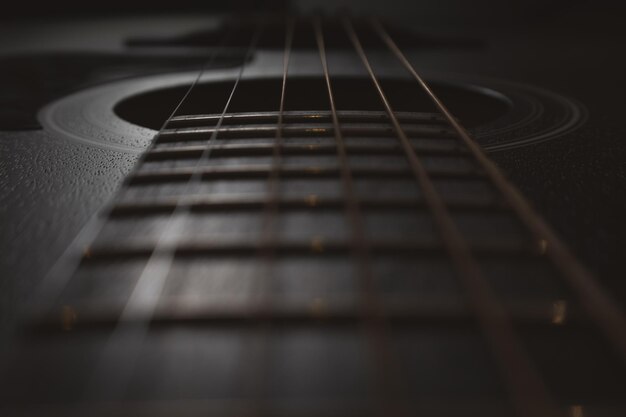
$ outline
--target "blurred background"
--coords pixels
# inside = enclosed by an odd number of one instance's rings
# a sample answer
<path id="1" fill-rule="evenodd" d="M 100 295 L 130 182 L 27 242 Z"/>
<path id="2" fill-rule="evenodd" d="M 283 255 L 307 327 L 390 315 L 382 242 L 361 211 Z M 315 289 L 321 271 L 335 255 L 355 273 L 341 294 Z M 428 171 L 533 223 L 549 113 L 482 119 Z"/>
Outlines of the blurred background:
<path id="1" fill-rule="evenodd" d="M 411 19 L 414 23 L 431 23 L 435 21 L 466 26 L 525 24 L 540 22 L 574 12 L 587 15 L 599 14 L 614 15 L 616 10 L 624 10 L 623 2 L 611 0 L 474 0 L 389 0 L 385 1 L 367 0 L 236 0 L 221 1 L 189 0 L 168 1 L 162 0 L 110 0 L 99 2 L 89 2 L 73 0 L 59 0 L 52 2 L 41 3 L 34 7 L 30 2 L 14 2 L 8 10 L 3 10 L 2 19 L 13 19 L 19 17 L 40 17 L 64 15 L 86 15 L 166 13 L 215 12 L 266 10 L 275 11 L 285 10 L 307 12 L 318 10 L 329 12 L 345 9 L 358 13 L 365 13 L 405 20 Z"/>

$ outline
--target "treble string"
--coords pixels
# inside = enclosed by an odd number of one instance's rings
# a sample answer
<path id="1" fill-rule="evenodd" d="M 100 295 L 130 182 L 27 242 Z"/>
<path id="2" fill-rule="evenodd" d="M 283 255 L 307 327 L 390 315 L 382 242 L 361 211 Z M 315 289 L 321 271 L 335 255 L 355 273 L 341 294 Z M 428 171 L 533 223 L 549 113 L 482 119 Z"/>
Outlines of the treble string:
<path id="1" fill-rule="evenodd" d="M 264 316 L 269 316 L 273 307 L 273 291 L 275 252 L 277 237 L 275 222 L 280 208 L 280 174 L 282 166 L 282 155 L 284 116 L 287 80 L 296 23 L 296 17 L 286 17 L 285 42 L 283 58 L 282 80 L 280 90 L 280 99 L 277 119 L 276 134 L 274 140 L 272 155 L 272 163 L 268 177 L 267 190 L 267 198 L 264 211 L 261 232 L 261 242 L 259 252 L 259 260 L 265 263 L 261 277 L 257 283 L 259 288 L 257 292 L 260 311 Z M 248 370 L 251 375 L 247 380 L 251 381 L 254 401 L 252 415 L 263 415 L 265 397 L 263 391 L 266 386 L 266 379 L 268 362 L 267 358 L 268 336 L 272 330 L 270 322 L 261 320 L 257 334 L 258 346 L 251 344 L 250 348 L 255 350 L 252 354 L 252 364 Z"/>
<path id="2" fill-rule="evenodd" d="M 522 417 L 546 417 L 563 416 L 562 412 L 551 397 L 545 384 L 537 372 L 514 331 L 509 315 L 486 280 L 477 261 L 472 255 L 468 245 L 451 216 L 443 199 L 435 187 L 429 175 L 399 122 L 374 72 L 352 23 L 347 18 L 344 22 L 344 27 L 373 83 L 384 106 L 426 202 L 434 218 L 446 247 L 457 269 L 460 279 L 469 297 L 470 305 L 474 312 L 499 365 L 503 378 L 507 385 L 514 405 Z M 423 80 L 420 85 L 425 88 Z M 380 34 L 379 25 L 376 29 Z"/>
<path id="3" fill-rule="evenodd" d="M 134 288 L 105 347 L 93 376 L 89 389 L 91 395 L 107 395 L 108 399 L 120 399 L 125 391 L 133 372 L 135 362 L 148 329 L 174 261 L 178 240 L 184 227 L 189 208 L 179 200 L 162 231 L 152 252 L 136 283 Z M 265 24 L 259 24 L 253 34 L 230 93 L 217 124 L 202 153 L 192 168 L 193 172 L 183 190 L 183 195 L 191 191 L 193 187 L 202 180 L 202 163 L 210 157 L 214 142 L 245 70 L 245 64 L 251 57 L 255 50 Z M 201 79 L 201 73 L 196 83 Z"/>
<path id="4" fill-rule="evenodd" d="M 47 312 L 58 306 L 58 300 L 79 267 L 84 254 L 89 251 L 89 245 L 99 234 L 110 217 L 113 205 L 108 205 L 92 216 L 43 279 L 39 289 L 29 304 L 36 318 L 40 310 Z M 225 33 L 216 46 L 207 52 L 207 57 L 203 61 L 196 75 L 160 127 L 145 151 L 135 164 L 133 172 L 137 171 L 146 155 L 157 145 L 159 136 L 177 113 L 196 87 L 207 70 L 213 67 L 216 59 L 223 54 L 225 46 L 235 33 L 235 25 L 232 25 Z"/>
<path id="5" fill-rule="evenodd" d="M 276 133 L 272 153 L 272 163 L 268 180 L 268 197 L 262 227 L 262 248 L 271 250 L 265 250 L 265 255 L 271 258 L 273 254 L 271 249 L 275 243 L 275 227 L 276 215 L 279 208 L 279 187 L 280 173 L 282 166 L 282 154 L 284 122 L 284 113 L 288 72 L 293 42 L 296 21 L 294 17 L 288 17 L 286 23 L 285 44 L 285 48 L 283 56 L 283 65 L 280 98 L 277 120 Z"/>

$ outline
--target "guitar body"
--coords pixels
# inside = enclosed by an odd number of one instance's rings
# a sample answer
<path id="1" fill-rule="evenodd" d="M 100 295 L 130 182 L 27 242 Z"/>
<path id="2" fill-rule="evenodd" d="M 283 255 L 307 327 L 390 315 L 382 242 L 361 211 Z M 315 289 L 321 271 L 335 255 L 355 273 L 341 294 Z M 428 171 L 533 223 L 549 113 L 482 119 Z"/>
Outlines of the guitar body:
<path id="1" fill-rule="evenodd" d="M 433 277 L 432 282 L 396 284 L 426 295 L 418 312 L 401 310 L 415 305 L 400 295 L 388 314 L 356 299 L 341 304 L 353 285 L 345 277 L 368 254 L 393 253 L 382 267 L 386 276 L 404 276 L 406 256 L 397 254 L 423 244 L 410 225 L 383 223 L 363 245 L 332 246 L 350 231 L 333 217 L 282 219 L 279 203 L 260 203 L 258 213 L 273 212 L 277 232 L 266 239 L 306 238 L 306 251 L 332 253 L 333 265 L 300 254 L 298 247 L 264 249 L 231 243 L 229 237 L 248 239 L 255 223 L 229 222 L 245 202 L 215 202 L 230 191 L 220 184 L 206 190 L 197 177 L 271 179 L 275 175 L 295 190 L 290 204 L 335 204 L 322 188 L 306 191 L 312 165 L 293 138 L 300 137 L 323 158 L 334 158 L 333 117 L 324 76 L 330 79 L 347 149 L 360 149 L 351 198 L 342 167 L 334 175 L 342 178 L 339 197 L 369 207 L 409 195 L 401 187 L 396 195 L 391 184 L 358 192 L 360 177 L 374 178 L 377 169 L 400 182 L 407 179 L 393 170 L 405 160 L 400 153 L 377 154 L 371 141 L 355 142 L 359 137 L 392 136 L 393 129 L 380 122 L 386 113 L 363 61 L 337 17 L 322 25 L 327 69 L 323 64 L 313 18 L 296 18 L 285 77 L 285 36 L 289 19 L 268 18 L 256 45 L 250 44 L 262 18 L 160 16 L 15 23 L 4 26 L 0 62 L 0 115 L 1 311 L 4 343 L 1 408 L 13 415 L 225 415 L 252 413 L 274 415 L 354 414 L 487 415 L 539 415 L 547 409 L 574 416 L 619 416 L 626 410 L 626 377 L 619 347 L 603 342 L 605 329 L 584 314 L 586 303 L 569 302 L 569 290 L 512 283 L 506 291 L 540 297 L 545 304 L 512 305 L 513 326 L 553 400 L 545 402 L 530 388 L 528 408 L 513 400 L 521 379 L 498 376 L 510 357 L 489 354 L 507 343 L 485 342 L 479 334 L 489 333 L 488 314 L 470 315 L 472 302 L 450 300 L 436 266 L 418 266 L 412 273 Z M 624 34 L 619 26 L 598 27 L 612 12 L 590 14 L 593 24 L 579 25 L 587 16 L 584 8 L 532 27 L 414 27 L 384 23 L 410 62 L 475 141 L 567 247 L 570 255 L 619 310 L 626 299 L 624 256 L 626 188 L 623 100 L 626 69 L 621 59 Z M 125 193 L 132 182 L 149 184 L 167 168 L 199 185 L 188 195 L 212 197 L 185 208 L 175 201 L 163 214 L 216 210 L 215 225 L 203 226 L 225 239 L 179 247 L 176 254 L 190 259 L 181 276 L 196 268 L 220 279 L 205 292 L 177 294 L 146 317 L 125 307 L 133 288 L 113 285 L 84 309 L 50 290 L 62 281 L 69 289 L 90 256 L 108 265 L 102 274 L 115 279 L 118 264 L 133 263 L 136 258 L 115 252 L 116 246 L 91 229 L 106 216 L 129 216 L 127 237 L 119 225 L 111 229 L 121 246 L 155 237 L 153 230 L 167 230 L 171 223 L 140 226 L 133 213 L 136 195 Z M 368 27 L 368 21 L 356 19 L 355 25 L 370 63 L 409 138 L 454 135 L 418 83 Z M 305 259 L 281 272 L 313 280 L 269 299 L 240 296 L 256 292 L 245 276 L 280 264 L 283 250 Z M 166 129 L 206 130 L 187 152 L 219 162 L 196 175 L 197 165 L 169 165 L 167 142 L 175 149 L 181 133 Z M 275 136 L 284 136 L 285 171 L 257 171 L 256 156 L 271 164 L 276 151 L 268 150 Z M 506 279 L 542 281 L 526 264 L 507 261 L 497 267 Z M 264 141 L 249 140 L 245 128 L 256 129 L 278 115 L 284 92 L 283 132 L 254 130 Z M 76 277 L 58 280 L 77 250 L 94 250 L 81 260 Z M 478 174 L 434 163 L 435 180 Z M 509 224 L 478 222 L 467 229 L 490 242 L 492 231 Z M 480 190 L 466 186 L 451 197 L 469 197 L 458 204 L 480 205 Z M 216 126 L 227 132 L 214 150 L 203 152 L 203 142 Z M 411 248 L 380 245 L 376 238 L 399 237 Z M 154 137 L 182 99 L 182 104 L 159 137 L 164 147 L 153 147 Z M 505 238 L 480 252 L 513 251 Z M 181 115 L 213 115 L 213 128 Z M 581 319 L 554 329 L 566 313 Z M 142 278 L 146 271 L 131 265 L 123 268 Z M 242 159 L 219 165 L 230 153 Z M 252 156 L 237 147 L 257 146 Z M 208 258 L 216 261 L 209 267 L 197 264 Z M 359 211 L 348 204 L 348 218 Z M 439 145 L 424 141 L 426 151 Z M 116 322 L 119 313 L 131 324 Z M 271 261 L 247 265 L 255 258 Z"/>

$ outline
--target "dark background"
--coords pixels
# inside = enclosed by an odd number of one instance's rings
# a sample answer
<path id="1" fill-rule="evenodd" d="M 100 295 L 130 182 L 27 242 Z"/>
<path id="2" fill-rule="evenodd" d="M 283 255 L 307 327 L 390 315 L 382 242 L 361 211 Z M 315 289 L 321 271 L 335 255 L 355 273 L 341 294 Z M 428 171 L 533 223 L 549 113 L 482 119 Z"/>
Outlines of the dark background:
<path id="1" fill-rule="evenodd" d="M 318 9 L 328 11 L 346 9 L 359 12 L 364 12 L 422 21 L 438 19 L 461 24 L 475 24 L 504 25 L 512 23 L 530 24 L 542 21 L 567 13 L 572 9 L 585 9 L 589 13 L 596 13 L 604 11 L 615 12 L 618 8 L 624 10 L 623 2 L 612 0 L 474 0 L 389 0 L 385 1 L 365 0 L 234 0 L 225 1 L 185 0 L 170 1 L 160 0 L 110 0 L 98 2 L 89 2 L 73 0 L 59 0 L 34 5 L 29 2 L 12 2 L 11 7 L 4 10 L 1 19 L 11 19 L 21 17 L 40 17 L 66 15 L 144 14 L 201 12 L 256 11 L 260 10 L 273 11 L 285 10 L 296 11 L 309 11 Z"/>

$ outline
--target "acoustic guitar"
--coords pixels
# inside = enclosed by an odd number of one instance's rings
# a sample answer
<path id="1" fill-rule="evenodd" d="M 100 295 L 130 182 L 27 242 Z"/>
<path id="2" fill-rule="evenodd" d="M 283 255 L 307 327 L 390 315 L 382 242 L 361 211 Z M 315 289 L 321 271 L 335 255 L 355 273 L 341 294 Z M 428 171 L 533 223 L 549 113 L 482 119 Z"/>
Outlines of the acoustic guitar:
<path id="1" fill-rule="evenodd" d="M 587 168 L 599 150 L 590 151 L 588 129 L 620 119 L 597 118 L 593 105 L 546 87 L 488 73 L 490 64 L 508 54 L 495 38 L 426 34 L 374 17 L 280 14 L 73 22 L 66 30 L 48 22 L 49 45 L 33 47 L 25 28 L 8 27 L 17 38 L 3 56 L 3 101 L 9 105 L 1 118 L 3 224 L 4 326 L 0 409 L 3 416 L 485 416 L 554 417 L 623 416 L 626 411 L 626 330 L 618 254 L 624 225 L 607 215 L 609 230 L 587 213 L 610 213 L 623 207 L 623 196 L 588 179 L 600 171 Z M 589 205 L 577 196 L 590 191 L 615 196 Z M 625 154 L 618 145 L 603 150 L 606 162 Z M 482 56 L 483 71 L 471 67 Z M 589 182 L 572 180 L 584 174 Z"/>

